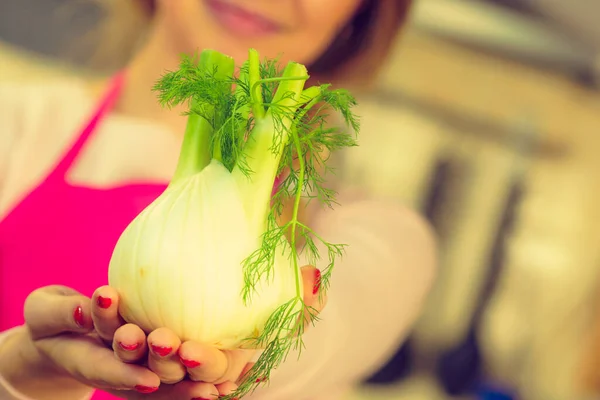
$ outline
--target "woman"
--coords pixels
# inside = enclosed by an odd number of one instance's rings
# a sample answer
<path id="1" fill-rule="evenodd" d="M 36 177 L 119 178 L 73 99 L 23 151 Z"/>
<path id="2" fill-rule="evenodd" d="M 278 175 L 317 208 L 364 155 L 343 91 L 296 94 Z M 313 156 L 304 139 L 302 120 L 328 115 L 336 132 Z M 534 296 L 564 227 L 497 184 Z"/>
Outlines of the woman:
<path id="1" fill-rule="evenodd" d="M 236 382 L 251 358 L 247 353 L 218 350 L 194 341 L 182 343 L 170 330 L 160 329 L 147 334 L 132 324 L 123 325 L 117 314 L 118 296 L 106 283 L 108 261 L 119 234 L 136 215 L 163 191 L 175 167 L 185 123 L 178 110 L 161 110 L 149 89 L 165 70 L 176 68 L 181 53 L 193 53 L 199 48 L 213 48 L 243 61 L 250 46 L 269 58 L 283 54 L 283 62 L 292 59 L 309 65 L 309 72 L 321 81 L 331 81 L 348 86 L 368 83 L 382 63 L 407 12 L 409 1 L 309 0 L 232 1 L 223 0 L 139 0 L 134 3 L 149 16 L 149 28 L 144 42 L 122 73 L 103 85 L 73 79 L 34 87 L 4 85 L 0 92 L 2 137 L 0 148 L 0 201 L 1 303 L 0 330 L 5 331 L 0 348 L 1 399 L 112 399 L 214 399 L 235 390 Z M 271 383 L 250 397 L 261 399 L 333 399 L 376 369 L 402 341 L 418 313 L 433 276 L 435 252 L 431 232 L 419 217 L 398 205 L 371 198 L 351 196 L 349 186 L 340 178 L 337 184 L 343 206 L 334 211 L 316 210 L 305 217 L 331 240 L 349 244 L 349 250 L 334 276 L 327 306 L 318 324 L 305 335 L 306 348 L 298 362 L 294 356 L 272 375 Z M 303 269 L 304 286 L 316 288 L 304 300 L 319 308 L 317 269 L 309 266 Z M 124 0 L 115 3 L 115 7 L 124 7 Z"/>

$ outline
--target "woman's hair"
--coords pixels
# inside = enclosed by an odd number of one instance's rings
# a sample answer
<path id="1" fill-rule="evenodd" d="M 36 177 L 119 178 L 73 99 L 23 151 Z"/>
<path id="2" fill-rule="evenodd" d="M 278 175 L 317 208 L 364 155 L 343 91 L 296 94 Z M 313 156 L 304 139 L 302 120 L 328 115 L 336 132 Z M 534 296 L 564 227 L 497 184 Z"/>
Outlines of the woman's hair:
<path id="1" fill-rule="evenodd" d="M 367 86 L 377 74 L 390 52 L 400 29 L 406 21 L 412 0 L 363 0 L 362 4 L 349 22 L 339 33 L 327 50 L 309 67 L 311 74 L 320 80 L 334 83 L 342 82 L 346 85 Z M 144 23 L 151 19 L 156 7 L 155 0 L 120 0 L 115 2 L 114 16 L 121 20 L 120 25 L 124 25 L 131 31 L 124 36 L 130 35 Z M 122 53 L 118 56 L 133 52 L 131 47 L 126 49 L 121 48 Z M 130 6 L 128 10 L 124 10 L 126 2 Z M 123 21 L 127 18 L 128 22 Z"/>
<path id="2" fill-rule="evenodd" d="M 406 21 L 412 0 L 365 0 L 355 15 L 338 35 L 329 47 L 310 67 L 311 74 L 318 75 L 321 80 L 331 82 L 342 81 L 359 85 L 369 84 L 377 74 L 391 52 L 399 31 Z"/>

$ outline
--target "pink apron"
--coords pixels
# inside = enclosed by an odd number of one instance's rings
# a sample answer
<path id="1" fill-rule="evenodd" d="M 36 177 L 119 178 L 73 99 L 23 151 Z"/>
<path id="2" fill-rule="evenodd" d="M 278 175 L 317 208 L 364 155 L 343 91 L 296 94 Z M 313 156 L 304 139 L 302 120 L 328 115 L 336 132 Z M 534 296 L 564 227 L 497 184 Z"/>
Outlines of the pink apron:
<path id="1" fill-rule="evenodd" d="M 65 178 L 83 148 L 111 109 L 120 93 L 124 77 L 120 75 L 114 79 L 99 105 L 74 142 L 47 177 L 0 222 L 0 331 L 23 324 L 23 305 L 28 294 L 37 288 L 49 285 L 66 285 L 90 297 L 95 289 L 107 283 L 107 269 L 113 249 L 121 233 L 134 218 L 166 189 L 166 183 L 132 184 L 106 189 L 95 189 L 69 184 Z M 115 399 L 108 394 L 97 392 L 93 398 L 97 400 Z"/>

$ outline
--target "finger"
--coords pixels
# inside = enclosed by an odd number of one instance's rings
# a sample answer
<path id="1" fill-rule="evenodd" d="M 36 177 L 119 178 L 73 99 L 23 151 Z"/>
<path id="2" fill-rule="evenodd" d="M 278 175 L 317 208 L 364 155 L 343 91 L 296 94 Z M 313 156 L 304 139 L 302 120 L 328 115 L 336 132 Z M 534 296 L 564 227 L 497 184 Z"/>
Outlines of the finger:
<path id="1" fill-rule="evenodd" d="M 201 381 L 218 384 L 227 381 L 236 381 L 246 365 L 252 358 L 254 354 L 254 350 L 220 350 L 211 346 L 189 341 L 182 344 L 179 350 L 179 355 L 181 362 L 187 369 L 190 379 L 197 381 Z"/>
<path id="2" fill-rule="evenodd" d="M 108 392 L 120 398 L 126 398 L 130 400 L 217 400 L 219 397 L 218 391 L 215 385 L 203 382 L 183 381 L 173 385 L 162 385 L 158 391 L 150 391 L 145 394 L 138 395 L 131 393 L 124 394 L 122 391 L 112 390 L 105 390 Z"/>
<path id="3" fill-rule="evenodd" d="M 38 348 L 58 366 L 79 381 L 93 387 L 102 389 L 135 390 L 141 392 L 149 392 L 157 390 L 160 384 L 160 378 L 147 368 L 137 365 L 126 364 L 116 359 L 112 350 L 103 346 L 98 340 L 89 335 L 84 336 L 74 335 L 54 337 L 38 340 Z"/>
<path id="4" fill-rule="evenodd" d="M 143 360 L 147 352 L 146 336 L 142 329 L 133 324 L 126 324 L 116 330 L 115 334 L 114 334 L 112 347 L 116 357 L 120 360 L 126 363 L 135 363 Z"/>
<path id="5" fill-rule="evenodd" d="M 251 375 L 250 374 L 251 369 L 254 367 L 255 363 L 254 362 L 250 362 L 246 364 L 246 365 L 243 369 L 240 375 L 236 381 L 237 386 L 247 379 L 250 379 Z M 255 383 L 259 383 L 268 381 L 266 377 L 263 376 L 256 379 Z"/>
<path id="6" fill-rule="evenodd" d="M 69 288 L 60 286 L 50 286 L 35 290 L 27 297 L 24 307 L 24 314 L 26 323 L 33 339 L 37 339 L 54 336 L 66 332 L 84 333 L 89 332 L 93 329 L 93 322 L 91 317 L 90 304 L 90 299 Z"/>
<path id="7" fill-rule="evenodd" d="M 166 399 L 179 399 L 206 400 L 215 400 L 219 398 L 219 392 L 214 384 L 203 382 L 194 382 L 189 380 L 187 381 L 183 381 L 174 385 L 171 393 L 164 397 Z"/>
<path id="8" fill-rule="evenodd" d="M 116 331 L 123 323 L 119 316 L 118 309 L 118 305 L 119 297 L 115 289 L 108 286 L 104 286 L 97 289 L 92 296 L 91 307 L 91 312 L 96 332 L 106 343 L 112 343 L 113 338 Z"/>
<path id="9" fill-rule="evenodd" d="M 301 268 L 302 278 L 303 276 L 304 290 L 303 295 L 306 308 L 304 314 L 305 328 L 311 325 L 320 312 L 323 310 L 327 302 L 327 297 L 322 290 L 322 276 L 320 270 L 312 266 L 306 266 Z"/>
<path id="10" fill-rule="evenodd" d="M 148 367 L 158 375 L 163 383 L 172 384 L 183 380 L 187 372 L 185 366 L 181 363 L 177 352 L 181 344 L 180 339 L 171 330 L 164 328 L 159 328 L 149 334 L 147 340 L 149 348 Z"/>
<path id="11" fill-rule="evenodd" d="M 229 381 L 225 382 L 217 385 L 215 385 L 218 392 L 219 396 L 227 396 L 232 394 L 237 390 L 238 386 L 238 385 L 233 382 Z"/>
<path id="12" fill-rule="evenodd" d="M 246 378 L 246 376 L 254 366 L 255 364 L 254 362 L 250 362 L 246 364 L 246 365 L 242 370 L 238 379 L 236 382 L 239 384 L 242 380 Z"/>

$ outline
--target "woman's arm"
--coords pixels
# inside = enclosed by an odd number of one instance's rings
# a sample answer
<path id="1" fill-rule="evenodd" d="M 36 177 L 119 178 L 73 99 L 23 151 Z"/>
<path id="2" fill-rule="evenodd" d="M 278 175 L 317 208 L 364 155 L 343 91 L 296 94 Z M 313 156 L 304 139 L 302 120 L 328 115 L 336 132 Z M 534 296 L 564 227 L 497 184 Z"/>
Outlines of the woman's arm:
<path id="1" fill-rule="evenodd" d="M 323 237 L 332 242 L 348 244 L 346 254 L 336 266 L 332 279 L 327 306 L 320 316 L 320 321 L 304 335 L 306 347 L 299 358 L 291 353 L 285 365 L 275 372 L 268 388 L 260 389 L 252 398 L 259 400 L 272 400 L 284 398 L 296 400 L 334 400 L 373 373 L 388 360 L 406 338 L 418 316 L 435 276 L 436 256 L 434 236 L 425 221 L 415 213 L 393 202 L 340 200 L 342 205 L 335 210 L 320 211 L 314 216 L 312 224 Z"/>
<path id="2" fill-rule="evenodd" d="M 20 366 L 15 362 L 14 357 L 8 350 L 9 348 L 14 349 L 16 336 L 24 329 L 21 327 L 0 333 L 0 398 L 10 400 L 31 400 L 17 391 L 9 382 L 11 380 L 11 375 L 20 370 Z"/>

